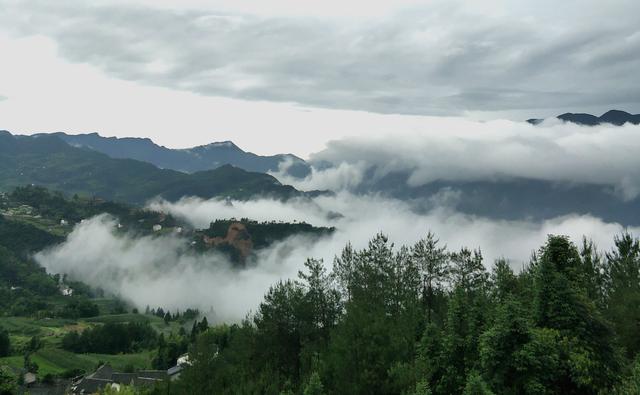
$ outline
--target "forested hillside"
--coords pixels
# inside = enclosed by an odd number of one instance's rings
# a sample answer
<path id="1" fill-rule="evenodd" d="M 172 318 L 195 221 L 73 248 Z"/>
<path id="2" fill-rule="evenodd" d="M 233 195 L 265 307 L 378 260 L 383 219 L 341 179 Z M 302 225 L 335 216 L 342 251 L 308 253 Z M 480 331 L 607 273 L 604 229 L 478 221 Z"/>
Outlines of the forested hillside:
<path id="1" fill-rule="evenodd" d="M 290 161 L 289 174 L 300 177 L 306 176 L 310 171 L 309 166 L 302 159 L 290 154 L 282 154 L 270 156 L 262 156 L 244 151 L 230 141 L 218 142 L 186 149 L 172 149 L 157 145 L 151 140 L 147 138 L 127 138 L 103 137 L 96 133 L 71 135 L 64 133 L 51 133 L 72 146 L 88 148 L 108 155 L 113 158 L 133 159 L 150 163 L 160 168 L 177 170 L 190 173 L 194 172 L 214 169 L 227 164 L 249 171 L 265 173 L 272 171 L 278 171 L 280 164 L 284 161 Z"/>
<path id="2" fill-rule="evenodd" d="M 592 243 L 584 239 L 578 247 L 564 236 L 551 236 L 518 274 L 504 261 L 496 261 L 488 271 L 479 250 L 449 251 L 431 234 L 411 247 L 395 248 L 385 235 L 379 234 L 361 251 L 347 245 L 328 272 L 318 260 L 310 259 L 296 281 L 281 281 L 270 288 L 256 313 L 240 324 L 210 329 L 199 336 L 190 354 L 193 363 L 171 390 L 181 394 L 204 393 L 228 394 L 253 393 L 278 394 L 605 394 L 637 394 L 640 383 L 639 342 L 640 304 L 640 245 L 638 239 L 626 233 L 615 238 L 615 249 L 601 254 Z"/>
<path id="3" fill-rule="evenodd" d="M 196 231 L 196 247 L 203 251 L 214 248 L 227 254 L 231 261 L 238 264 L 245 264 L 248 258 L 252 256 L 255 251 L 266 248 L 277 242 L 282 241 L 290 237 L 297 236 L 315 239 L 331 235 L 336 229 L 332 227 L 318 227 L 302 222 L 291 223 L 287 222 L 268 221 L 260 222 L 244 218 L 239 220 L 235 219 L 216 220 L 206 229 Z"/>
<path id="4" fill-rule="evenodd" d="M 0 191 L 8 191 L 19 186 L 33 184 L 65 192 L 136 204 L 143 204 L 148 200 L 157 196 L 170 200 L 177 200 L 184 196 L 196 196 L 204 198 L 219 197 L 247 198 L 257 195 L 283 199 L 303 195 L 290 186 L 283 185 L 274 178 L 265 174 L 248 172 L 228 165 L 211 170 L 188 174 L 172 170 L 158 168 L 151 164 L 129 159 L 114 159 L 96 151 L 72 147 L 55 136 L 41 135 L 36 137 L 14 136 L 7 132 L 0 131 Z"/>

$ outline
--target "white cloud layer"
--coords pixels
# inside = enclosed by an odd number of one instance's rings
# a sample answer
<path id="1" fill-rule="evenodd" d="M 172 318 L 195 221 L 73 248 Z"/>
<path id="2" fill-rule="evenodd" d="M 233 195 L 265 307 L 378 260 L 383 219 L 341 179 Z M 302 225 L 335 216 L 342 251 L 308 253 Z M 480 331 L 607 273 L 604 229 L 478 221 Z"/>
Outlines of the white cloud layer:
<path id="1" fill-rule="evenodd" d="M 212 318 L 221 321 L 238 321 L 250 310 L 254 310 L 269 286 L 280 279 L 295 277 L 307 257 L 323 258 L 328 266 L 349 240 L 357 248 L 364 248 L 368 240 L 381 230 L 398 245 L 413 243 L 432 229 L 452 251 L 464 246 L 482 249 L 488 267 L 495 258 L 506 257 L 516 269 L 529 259 L 531 252 L 543 244 L 548 234 L 566 234 L 578 242 L 583 235 L 592 238 L 603 250 L 611 247 L 614 235 L 623 229 L 617 224 L 603 222 L 595 217 L 571 215 L 541 222 L 497 221 L 460 214 L 443 207 L 418 215 L 406 203 L 372 197 L 358 197 L 344 193 L 331 197 L 320 197 L 310 201 L 300 200 L 289 204 L 268 200 L 236 202 L 231 206 L 222 201 L 187 198 L 177 203 L 155 202 L 151 207 L 164 210 L 201 227 L 216 219 L 234 217 L 248 217 L 259 220 L 304 220 L 316 225 L 337 226 L 338 230 L 333 236 L 314 241 L 296 236 L 259 253 L 256 264 L 240 271 L 231 270 L 223 258 L 215 254 L 194 255 L 190 251 L 187 242 L 173 236 L 151 237 L 133 237 L 116 235 L 113 220 L 101 215 L 76 227 L 66 242 L 52 249 L 39 253 L 36 258 L 48 271 L 67 273 L 72 277 L 126 298 L 141 308 L 160 305 L 172 309 L 196 307 L 206 312 L 213 308 Z M 327 213 L 344 213 L 342 218 L 329 219 Z M 640 229 L 630 228 L 637 234 Z"/>
<path id="2" fill-rule="evenodd" d="M 311 156 L 312 163 L 324 165 L 328 162 L 334 166 L 317 168 L 306 178 L 301 181 L 281 173 L 273 174 L 283 182 L 304 190 L 321 189 L 343 189 L 352 190 L 363 182 L 372 182 L 390 173 L 401 172 L 409 175 L 407 182 L 412 188 L 436 181 L 486 181 L 522 178 L 572 184 L 593 184 L 609 187 L 619 196 L 626 200 L 635 199 L 640 191 L 640 126 L 628 124 L 621 127 L 610 125 L 587 127 L 551 120 L 535 126 L 522 122 L 500 121 L 480 122 L 447 118 L 433 119 L 423 124 L 403 124 L 404 128 L 393 133 L 382 133 L 365 136 L 349 137 L 329 142 L 326 149 Z"/>

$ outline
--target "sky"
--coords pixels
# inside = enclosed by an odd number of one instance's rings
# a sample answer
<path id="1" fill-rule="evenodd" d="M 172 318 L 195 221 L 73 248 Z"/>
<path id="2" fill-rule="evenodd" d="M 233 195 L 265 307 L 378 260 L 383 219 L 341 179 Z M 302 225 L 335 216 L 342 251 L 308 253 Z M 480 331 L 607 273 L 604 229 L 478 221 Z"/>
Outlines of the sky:
<path id="1" fill-rule="evenodd" d="M 324 149 L 329 141 L 380 134 L 433 132 L 441 117 L 485 120 L 547 117 L 568 111 L 601 113 L 614 108 L 640 113 L 640 88 L 636 71 L 640 69 L 640 2 L 629 0 L 508 1 L 504 0 L 470 1 L 341 1 L 303 2 L 290 0 L 236 1 L 210 0 L 56 1 L 0 0 L 0 128 L 23 134 L 46 131 L 97 132 L 106 136 L 148 137 L 167 147 L 185 147 L 230 139 L 243 148 L 260 154 L 293 153 L 303 157 Z"/>

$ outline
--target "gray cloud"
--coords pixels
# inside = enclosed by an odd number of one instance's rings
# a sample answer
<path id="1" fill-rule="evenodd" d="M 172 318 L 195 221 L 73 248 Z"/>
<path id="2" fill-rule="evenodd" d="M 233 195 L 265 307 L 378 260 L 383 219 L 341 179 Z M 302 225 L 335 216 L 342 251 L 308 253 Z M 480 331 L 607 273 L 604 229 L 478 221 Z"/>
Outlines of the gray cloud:
<path id="1" fill-rule="evenodd" d="M 496 15 L 481 15 L 462 1 L 438 1 L 370 19 L 299 16 L 277 17 L 192 10 L 182 11 L 121 5 L 91 5 L 73 0 L 54 2 L 19 2 L 5 0 L 0 23 L 18 35 L 42 34 L 56 40 L 61 55 L 75 62 L 87 62 L 119 78 L 210 95 L 257 100 L 294 102 L 305 105 L 390 113 L 421 114 L 456 114 L 466 111 L 491 111 L 537 109 L 604 109 L 614 106 L 637 106 L 640 102 L 640 88 L 635 80 L 640 65 L 640 36 L 636 16 L 640 10 L 638 2 L 623 0 L 604 3 L 597 1 L 568 1 L 560 5 L 543 2 L 488 2 L 487 9 L 496 11 Z"/>

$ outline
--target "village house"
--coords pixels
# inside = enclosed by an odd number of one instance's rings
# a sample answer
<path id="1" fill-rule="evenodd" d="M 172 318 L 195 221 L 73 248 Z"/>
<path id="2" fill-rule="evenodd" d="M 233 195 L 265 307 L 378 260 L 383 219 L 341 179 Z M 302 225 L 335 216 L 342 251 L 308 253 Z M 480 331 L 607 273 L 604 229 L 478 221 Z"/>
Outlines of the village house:
<path id="1" fill-rule="evenodd" d="M 119 389 L 121 385 L 136 386 L 151 386 L 164 381 L 169 378 L 168 372 L 163 370 L 147 370 L 130 373 L 125 373 L 115 372 L 109 364 L 104 364 L 97 369 L 94 373 L 73 380 L 69 389 L 68 393 L 75 395 L 81 395 L 96 394 L 101 390 L 109 386 L 115 389 Z"/>

